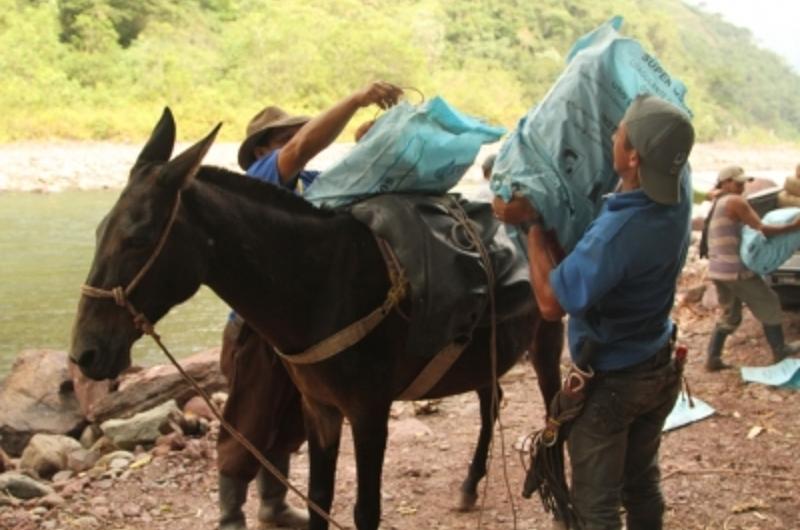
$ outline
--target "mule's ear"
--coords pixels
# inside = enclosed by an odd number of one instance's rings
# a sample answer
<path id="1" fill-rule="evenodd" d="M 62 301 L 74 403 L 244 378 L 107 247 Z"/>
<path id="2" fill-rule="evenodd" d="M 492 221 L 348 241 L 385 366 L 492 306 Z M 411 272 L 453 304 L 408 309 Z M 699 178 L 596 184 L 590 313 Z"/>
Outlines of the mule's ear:
<path id="1" fill-rule="evenodd" d="M 197 173 L 204 157 L 213 143 L 222 123 L 219 123 L 207 136 L 186 150 L 164 166 L 158 177 L 159 184 L 176 190 L 185 188 L 189 185 Z"/>
<path id="2" fill-rule="evenodd" d="M 151 163 L 163 163 L 169 160 L 175 143 L 176 129 L 174 119 L 169 107 L 165 107 L 162 115 L 155 127 L 147 143 L 142 150 L 134 164 L 134 168 L 141 165 Z"/>

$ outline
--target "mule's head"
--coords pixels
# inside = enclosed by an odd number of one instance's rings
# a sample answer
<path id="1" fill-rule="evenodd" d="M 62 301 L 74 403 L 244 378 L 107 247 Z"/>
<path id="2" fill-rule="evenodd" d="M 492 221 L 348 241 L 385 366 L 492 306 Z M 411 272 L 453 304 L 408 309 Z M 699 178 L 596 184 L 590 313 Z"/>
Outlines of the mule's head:
<path id="1" fill-rule="evenodd" d="M 150 322 L 155 323 L 173 306 L 189 298 L 200 285 L 204 272 L 191 229 L 182 219 L 179 211 L 175 222 L 170 225 L 170 219 L 183 190 L 191 183 L 216 135 L 219 125 L 205 138 L 170 161 L 175 139 L 175 125 L 170 109 L 166 109 L 130 172 L 129 179 L 117 202 L 97 227 L 95 255 L 86 282 L 87 286 L 108 291 L 118 288 L 128 289 L 125 299 Z M 78 364 L 84 374 L 95 379 L 114 378 L 130 364 L 130 347 L 142 334 L 128 309 L 113 299 L 85 295 L 80 300 L 72 334 L 70 360 Z M 155 253 L 164 232 L 168 234 L 160 251 L 150 266 L 144 266 Z M 136 282 L 132 283 L 142 269 L 146 269 Z"/>

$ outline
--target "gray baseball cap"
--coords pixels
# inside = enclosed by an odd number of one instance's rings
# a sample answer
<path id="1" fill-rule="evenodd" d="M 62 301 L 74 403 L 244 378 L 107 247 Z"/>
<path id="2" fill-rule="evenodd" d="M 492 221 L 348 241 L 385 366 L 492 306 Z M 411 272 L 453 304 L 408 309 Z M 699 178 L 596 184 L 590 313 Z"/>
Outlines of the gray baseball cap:
<path id="1" fill-rule="evenodd" d="M 682 169 L 687 161 L 694 142 L 694 130 L 688 116 L 678 108 L 662 99 L 652 95 L 639 95 L 632 102 L 622 120 L 626 125 L 628 139 L 638 153 L 640 160 L 639 175 L 642 188 L 647 196 L 655 202 L 669 205 L 678 203 L 680 196 L 680 178 Z"/>

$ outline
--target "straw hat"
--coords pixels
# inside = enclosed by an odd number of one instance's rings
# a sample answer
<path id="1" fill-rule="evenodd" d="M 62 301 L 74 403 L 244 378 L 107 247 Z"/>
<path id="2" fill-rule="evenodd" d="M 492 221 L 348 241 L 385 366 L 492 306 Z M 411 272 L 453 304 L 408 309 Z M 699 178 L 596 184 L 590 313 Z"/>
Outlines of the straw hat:
<path id="1" fill-rule="evenodd" d="M 259 143 L 267 132 L 274 129 L 304 124 L 308 122 L 311 118 L 307 116 L 293 116 L 276 106 L 267 106 L 253 117 L 248 124 L 246 131 L 246 138 L 239 148 L 238 155 L 238 162 L 241 168 L 246 171 L 255 161 L 254 149 Z"/>

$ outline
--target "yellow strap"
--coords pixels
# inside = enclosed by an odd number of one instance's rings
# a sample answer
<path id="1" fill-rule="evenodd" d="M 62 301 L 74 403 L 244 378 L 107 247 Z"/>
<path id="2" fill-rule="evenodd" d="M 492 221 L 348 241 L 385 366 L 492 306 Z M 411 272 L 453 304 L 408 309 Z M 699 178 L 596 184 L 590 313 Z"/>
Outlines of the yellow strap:
<path id="1" fill-rule="evenodd" d="M 380 238 L 376 238 L 379 247 L 386 263 L 391 285 L 383 304 L 364 317 L 326 338 L 300 353 L 294 354 L 286 354 L 273 346 L 276 353 L 285 360 L 294 364 L 311 364 L 323 361 L 356 344 L 377 327 L 400 302 L 405 298 L 408 285 L 404 272 L 388 244 Z"/>
<path id="2" fill-rule="evenodd" d="M 458 359 L 463 351 L 470 342 L 465 343 L 451 343 L 437 353 L 412 382 L 396 399 L 401 400 L 413 400 L 420 399 L 432 389 L 447 372 Z"/>

